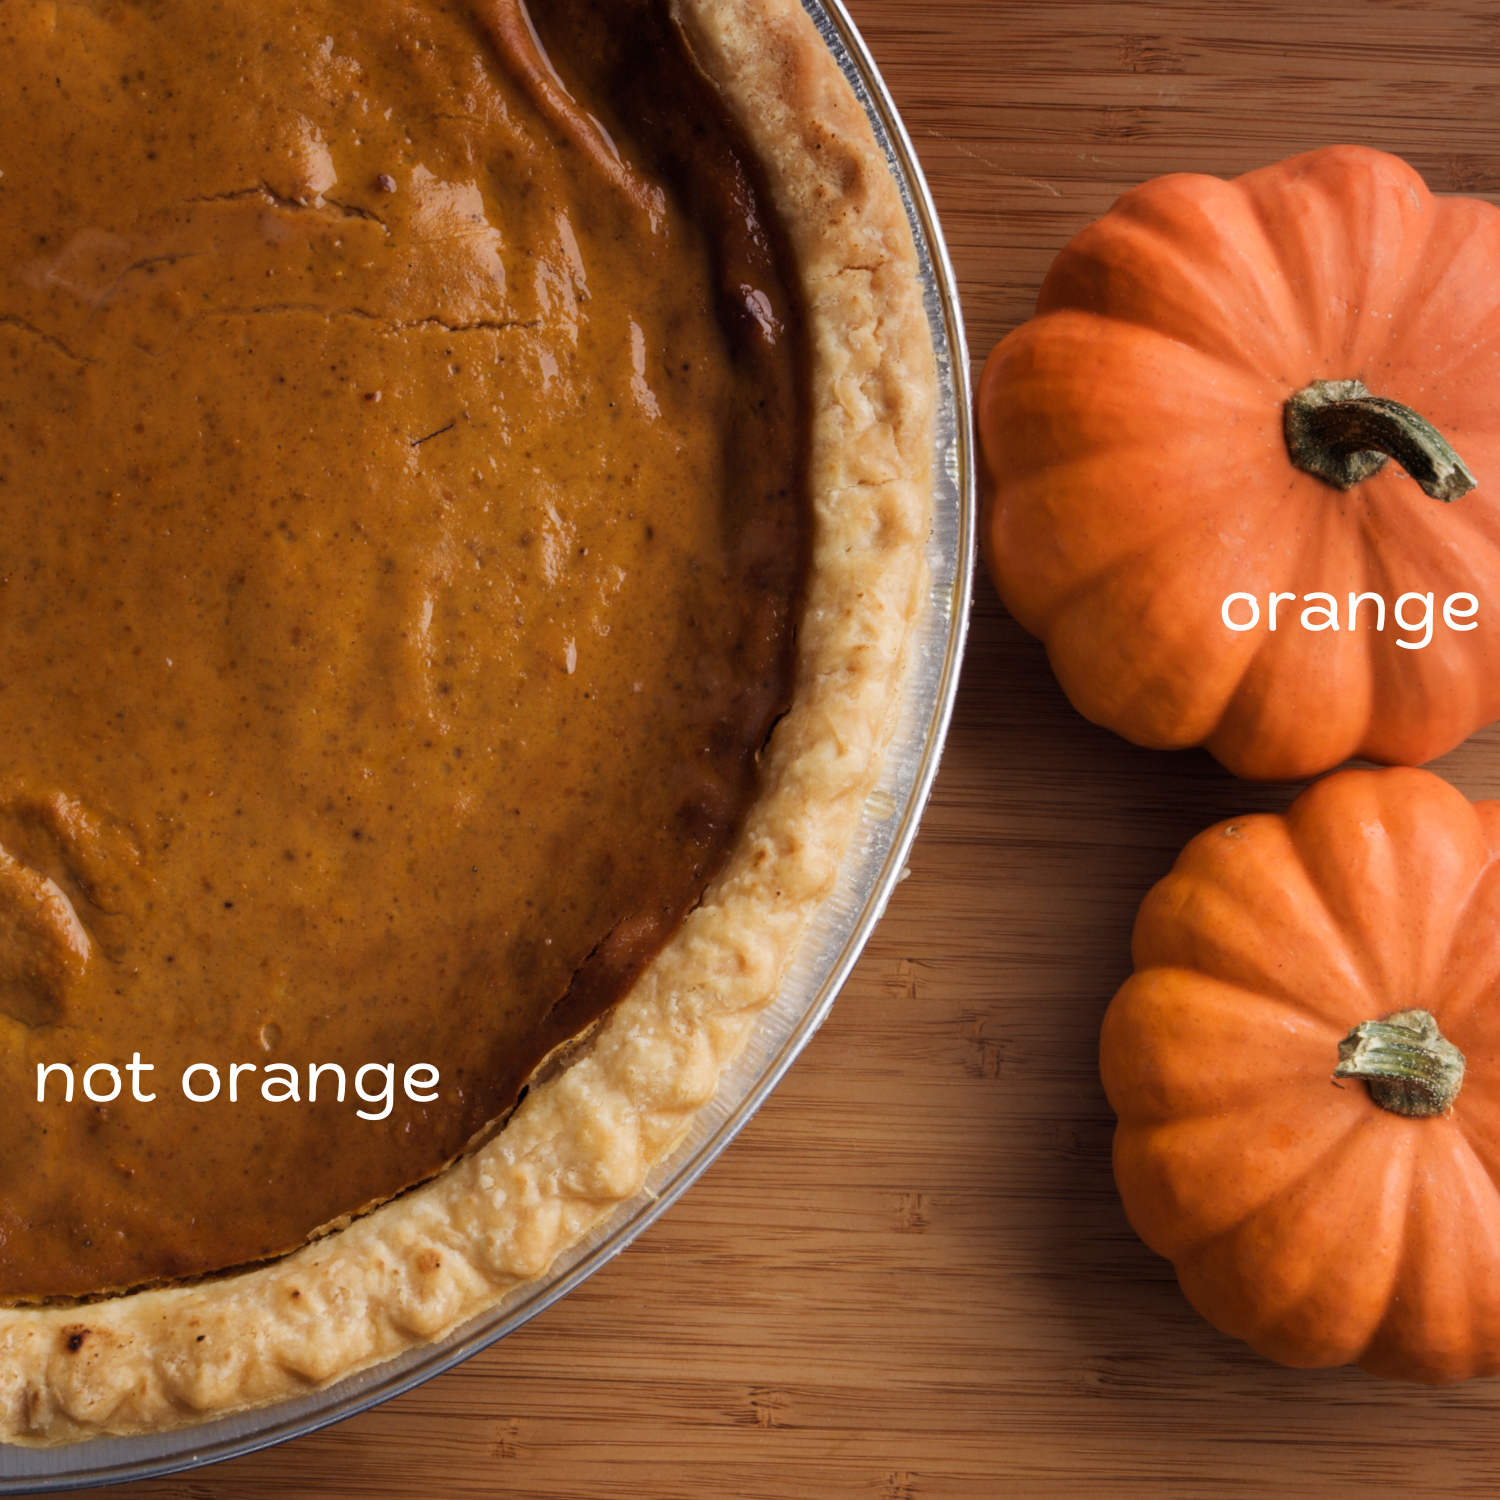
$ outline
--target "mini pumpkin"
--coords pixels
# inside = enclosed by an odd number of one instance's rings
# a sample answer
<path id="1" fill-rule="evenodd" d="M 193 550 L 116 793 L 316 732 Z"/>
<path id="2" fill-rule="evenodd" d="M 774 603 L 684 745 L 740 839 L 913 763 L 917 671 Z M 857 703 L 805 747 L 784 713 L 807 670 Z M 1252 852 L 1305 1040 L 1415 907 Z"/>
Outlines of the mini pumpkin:
<path id="1" fill-rule="evenodd" d="M 1113 1148 L 1116 1179 L 1130 1221 L 1147 1245 L 1172 1261 L 1187 1299 L 1216 1326 L 1288 1366 L 1359 1364 L 1379 1375 L 1435 1383 L 1500 1373 L 1500 802 L 1471 803 L 1441 779 L 1419 770 L 1344 771 L 1312 785 L 1283 816 L 1252 816 L 1221 824 L 1195 838 L 1144 902 L 1134 931 L 1135 972 L 1111 1002 L 1100 1042 L 1103 1083 L 1119 1120 Z"/>
<path id="2" fill-rule="evenodd" d="M 1141 744 L 1165 749 L 1203 744 L 1237 775 L 1303 778 L 1353 757 L 1415 765 L 1444 752 L 1500 713 L 1500 331 L 1500 210 L 1472 199 L 1432 197 L 1416 173 L 1392 155 L 1343 145 L 1310 153 L 1229 181 L 1180 173 L 1135 188 L 1062 250 L 1041 287 L 1036 317 L 998 344 L 985 367 L 978 398 L 985 505 L 982 533 L 988 566 L 1010 611 L 1045 644 L 1059 680 L 1081 713 Z"/>

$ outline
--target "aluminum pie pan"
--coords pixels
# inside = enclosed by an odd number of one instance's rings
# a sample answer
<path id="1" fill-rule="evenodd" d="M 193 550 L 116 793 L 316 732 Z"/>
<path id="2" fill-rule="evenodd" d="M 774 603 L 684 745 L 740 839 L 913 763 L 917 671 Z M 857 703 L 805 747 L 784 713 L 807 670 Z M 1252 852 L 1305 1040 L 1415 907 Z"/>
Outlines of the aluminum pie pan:
<path id="1" fill-rule="evenodd" d="M 714 1099 L 700 1110 L 684 1141 L 649 1173 L 642 1190 L 556 1260 L 544 1276 L 515 1289 L 492 1308 L 440 1340 L 411 1350 L 305 1397 L 159 1434 L 95 1440 L 44 1450 L 0 1446 L 0 1495 L 57 1492 L 171 1475 L 253 1452 L 355 1416 L 452 1368 L 536 1316 L 625 1248 L 692 1185 L 742 1129 L 822 1023 L 900 880 L 935 773 L 954 704 L 968 619 L 976 541 L 975 486 L 968 357 L 954 276 L 930 193 L 907 134 L 864 42 L 839 0 L 802 0 L 805 8 L 865 109 L 901 193 L 915 241 L 938 374 L 932 527 L 926 549 L 930 598 L 916 631 L 903 709 L 884 766 L 840 867 L 835 889 L 816 915 L 743 1055 L 724 1073 Z"/>

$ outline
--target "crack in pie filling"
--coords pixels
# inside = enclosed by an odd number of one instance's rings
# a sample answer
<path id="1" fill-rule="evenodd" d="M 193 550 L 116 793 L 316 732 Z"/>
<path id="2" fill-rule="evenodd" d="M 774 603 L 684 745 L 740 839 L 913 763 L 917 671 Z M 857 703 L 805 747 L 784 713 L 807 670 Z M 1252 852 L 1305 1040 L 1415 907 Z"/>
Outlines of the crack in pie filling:
<path id="1" fill-rule="evenodd" d="M 793 0 L 471 0 L 230 0 L 217 4 L 10 0 L 0 12 L 0 246 L 0 1089 L 0 1436 L 33 1444 L 166 1427 L 300 1393 L 444 1332 L 495 1303 L 637 1190 L 741 1048 L 836 869 L 894 723 L 907 638 L 921 600 L 933 399 L 932 355 L 904 210 L 857 101 Z"/>

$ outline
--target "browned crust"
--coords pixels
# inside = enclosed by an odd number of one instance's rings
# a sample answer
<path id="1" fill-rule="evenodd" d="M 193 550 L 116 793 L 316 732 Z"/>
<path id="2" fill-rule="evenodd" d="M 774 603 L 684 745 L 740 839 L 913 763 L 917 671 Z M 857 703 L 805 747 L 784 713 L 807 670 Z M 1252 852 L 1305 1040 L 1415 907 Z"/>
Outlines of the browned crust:
<path id="1" fill-rule="evenodd" d="M 279 1263 L 206 1285 L 150 1291 L 84 1308 L 15 1309 L 0 1314 L 0 1438 L 30 1446 L 165 1429 L 300 1395 L 446 1333 L 546 1270 L 556 1256 L 642 1187 L 647 1170 L 680 1140 L 752 1032 L 813 912 L 834 884 L 840 860 L 876 778 L 898 707 L 907 645 L 924 593 L 935 394 L 934 360 L 905 210 L 861 108 L 797 0 L 675 0 L 674 9 L 695 52 L 761 155 L 799 267 L 812 336 L 814 557 L 799 645 L 798 699 L 777 730 L 766 760 L 765 787 L 735 853 L 677 936 L 578 1058 L 530 1094 L 502 1133 L 428 1184 Z"/>

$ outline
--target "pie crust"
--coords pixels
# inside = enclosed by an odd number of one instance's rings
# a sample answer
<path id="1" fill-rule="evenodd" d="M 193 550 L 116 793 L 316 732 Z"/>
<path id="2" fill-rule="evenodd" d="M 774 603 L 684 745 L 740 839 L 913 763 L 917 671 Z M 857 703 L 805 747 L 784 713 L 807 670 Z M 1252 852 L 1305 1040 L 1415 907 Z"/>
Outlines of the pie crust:
<path id="1" fill-rule="evenodd" d="M 910 636 L 924 599 L 936 377 L 916 258 L 901 197 L 859 102 L 797 0 L 674 0 L 673 10 L 696 55 L 761 158 L 772 200 L 785 225 L 807 310 L 812 405 L 809 484 L 814 520 L 812 560 L 798 639 L 796 698 L 763 757 L 763 786 L 735 850 L 676 936 L 594 1033 L 530 1092 L 502 1131 L 431 1181 L 282 1260 L 233 1276 L 79 1305 L 0 1311 L 0 1437 L 31 1446 L 162 1430 L 301 1395 L 445 1334 L 545 1272 L 556 1256 L 641 1188 L 648 1170 L 678 1143 L 750 1036 L 811 916 L 831 889 L 894 727 Z"/>

